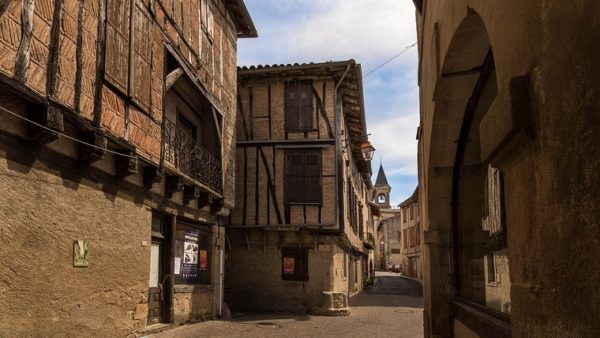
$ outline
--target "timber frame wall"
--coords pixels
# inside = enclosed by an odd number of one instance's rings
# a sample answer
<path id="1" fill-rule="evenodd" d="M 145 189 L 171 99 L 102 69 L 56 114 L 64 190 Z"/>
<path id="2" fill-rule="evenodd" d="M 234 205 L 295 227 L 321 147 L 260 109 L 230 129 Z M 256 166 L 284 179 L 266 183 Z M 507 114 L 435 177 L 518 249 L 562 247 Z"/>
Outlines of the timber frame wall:
<path id="1" fill-rule="evenodd" d="M 129 156 L 119 156 L 115 168 L 116 176 L 125 177 L 140 171 L 144 173 L 144 183 L 147 187 L 161 180 L 164 175 L 162 136 L 165 93 L 168 85 L 166 54 L 175 58 L 181 69 L 174 75 L 188 77 L 197 91 L 208 99 L 221 121 L 222 162 L 225 182 L 232 182 L 234 163 L 230 153 L 234 136 L 236 91 L 236 50 L 238 37 L 255 37 L 256 33 L 243 1 L 205 0 L 178 1 L 156 0 L 1 0 L 0 8 L 0 81 L 31 102 L 32 108 L 27 117 L 57 132 L 64 132 L 77 139 L 93 144 L 96 148 L 80 146 L 79 159 L 90 163 L 104 157 L 107 149 L 120 152 Z M 224 204 L 230 209 L 233 205 L 233 185 L 225 183 L 224 192 L 210 194 L 217 202 L 215 209 Z M 58 134 L 32 128 L 32 137 L 44 143 L 56 140 Z M 183 190 L 184 181 L 176 177 L 176 191 Z M 193 182 L 190 186 L 194 197 L 199 196 Z"/>
<path id="2" fill-rule="evenodd" d="M 363 221 L 364 239 L 368 230 L 369 206 L 368 202 L 371 171 L 369 162 L 364 160 L 359 148 L 366 138 L 360 66 L 352 60 L 343 62 L 331 62 L 316 64 L 262 66 L 238 69 L 238 113 L 237 126 L 236 205 L 229 217 L 229 227 L 242 229 L 257 228 L 276 230 L 310 229 L 336 233 L 355 228 L 353 246 L 362 252 L 364 246 L 358 237 L 359 221 Z M 286 165 L 286 150 L 313 149 L 321 153 L 321 176 L 322 196 L 321 203 L 286 203 L 285 175 Z M 310 80 L 312 96 L 312 130 L 293 132 L 285 129 L 285 101 L 284 96 L 286 83 L 295 80 Z M 350 184 L 354 187 L 355 201 L 359 207 L 352 209 L 358 214 L 354 218 L 349 215 L 349 190 Z"/>

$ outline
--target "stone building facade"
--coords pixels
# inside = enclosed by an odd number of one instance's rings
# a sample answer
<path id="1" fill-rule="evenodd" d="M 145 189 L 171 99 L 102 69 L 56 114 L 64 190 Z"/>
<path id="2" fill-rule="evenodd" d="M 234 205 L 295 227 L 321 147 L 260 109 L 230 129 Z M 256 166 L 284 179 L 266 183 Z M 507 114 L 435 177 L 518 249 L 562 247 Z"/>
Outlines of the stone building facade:
<path id="1" fill-rule="evenodd" d="M 419 49 L 419 75 L 421 118 L 419 132 L 419 207 L 421 216 L 425 333 L 426 337 L 593 337 L 600 335 L 600 294 L 597 289 L 600 273 L 595 267 L 600 259 L 599 239 L 600 133 L 600 69 L 597 61 L 600 57 L 598 18 L 600 6 L 596 0 L 489 1 L 467 0 L 443 1 L 415 0 Z"/>
<path id="2" fill-rule="evenodd" d="M 361 147 L 367 142 L 360 65 L 351 60 L 340 62 L 244 67 L 238 71 L 239 93 L 237 141 L 236 206 L 229 217 L 227 229 L 226 300 L 232 310 L 250 310 L 308 312 L 319 314 L 346 314 L 348 296 L 360 290 L 369 270 L 369 251 L 373 246 L 373 226 L 368 196 L 370 191 L 370 161 L 363 157 Z"/>
<path id="3" fill-rule="evenodd" d="M 236 90 L 237 84 L 236 59 L 237 38 L 257 36 L 243 1 L 203 0 L 182 1 L 102 0 L 1 0 L 0 5 L 0 230 L 0 306 L 6 310 L 0 318 L 0 336 L 126 336 L 142 334 L 151 323 L 180 323 L 216 317 L 221 309 L 224 232 L 218 217 L 228 215 L 234 203 Z"/>
<path id="4" fill-rule="evenodd" d="M 402 232 L 401 252 L 402 256 L 401 260 L 403 274 L 412 278 L 422 280 L 422 269 L 420 257 L 421 247 L 420 219 L 418 205 L 418 187 L 411 196 L 399 205 L 400 212 L 401 234 Z"/>

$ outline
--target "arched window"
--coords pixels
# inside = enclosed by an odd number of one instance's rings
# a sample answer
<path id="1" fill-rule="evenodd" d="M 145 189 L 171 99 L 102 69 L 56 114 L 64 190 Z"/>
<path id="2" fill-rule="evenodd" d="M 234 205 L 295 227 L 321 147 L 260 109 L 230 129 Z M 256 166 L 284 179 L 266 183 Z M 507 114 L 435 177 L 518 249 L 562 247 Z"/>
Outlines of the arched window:
<path id="1" fill-rule="evenodd" d="M 384 203 L 386 202 L 386 198 L 384 194 L 380 194 L 378 197 L 378 203 Z"/>

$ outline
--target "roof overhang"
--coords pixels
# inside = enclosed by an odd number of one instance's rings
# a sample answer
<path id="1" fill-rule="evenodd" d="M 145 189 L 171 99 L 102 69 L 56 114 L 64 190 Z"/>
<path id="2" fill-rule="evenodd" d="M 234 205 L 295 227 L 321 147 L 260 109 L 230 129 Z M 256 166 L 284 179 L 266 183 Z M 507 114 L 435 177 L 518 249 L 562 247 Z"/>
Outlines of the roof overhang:
<path id="1" fill-rule="evenodd" d="M 251 17 L 245 4 L 243 0 L 226 0 L 226 6 L 230 11 L 237 25 L 237 38 L 253 38 L 258 36 L 257 31 L 255 27 Z"/>

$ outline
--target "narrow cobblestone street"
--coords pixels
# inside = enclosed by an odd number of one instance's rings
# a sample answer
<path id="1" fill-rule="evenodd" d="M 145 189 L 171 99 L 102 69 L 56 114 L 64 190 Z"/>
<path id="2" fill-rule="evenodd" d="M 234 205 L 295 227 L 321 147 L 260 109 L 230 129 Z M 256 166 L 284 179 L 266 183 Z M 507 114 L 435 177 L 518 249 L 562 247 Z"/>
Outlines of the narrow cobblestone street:
<path id="1" fill-rule="evenodd" d="M 402 277 L 397 273 L 377 272 L 377 279 L 374 288 L 354 296 L 350 300 L 351 314 L 346 317 L 328 317 L 304 315 L 252 313 L 234 314 L 232 320 L 222 321 L 210 321 L 178 327 L 152 336 L 156 338 L 187 337 L 319 337 L 423 337 L 422 312 L 422 291 L 421 286 L 418 282 Z"/>

